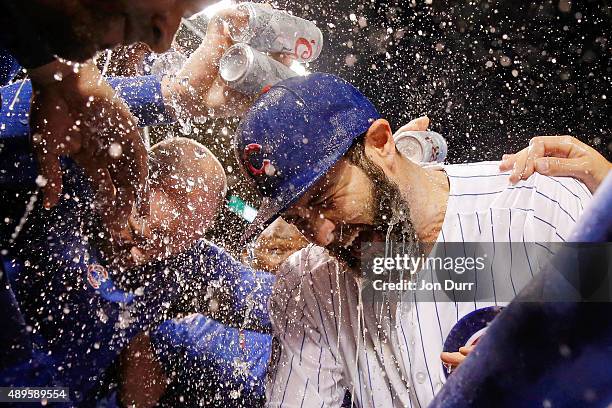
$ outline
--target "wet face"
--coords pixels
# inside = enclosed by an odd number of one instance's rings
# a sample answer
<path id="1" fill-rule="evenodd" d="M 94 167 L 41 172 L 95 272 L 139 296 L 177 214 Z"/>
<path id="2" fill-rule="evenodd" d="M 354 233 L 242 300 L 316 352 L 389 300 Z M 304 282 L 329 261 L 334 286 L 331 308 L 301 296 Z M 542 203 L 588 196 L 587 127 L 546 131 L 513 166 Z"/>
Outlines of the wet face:
<path id="1" fill-rule="evenodd" d="M 153 154 L 149 161 L 152 167 L 150 174 L 150 214 L 145 217 L 138 216 L 135 210 L 129 220 L 128 226 L 123 230 L 113 253 L 113 258 L 116 263 L 127 268 L 172 257 L 192 246 L 197 240 L 201 239 L 214 222 L 218 210 L 223 203 L 226 187 L 226 179 L 221 165 L 206 148 L 191 140 L 179 138 L 169 140 L 153 147 Z"/>
<path id="2" fill-rule="evenodd" d="M 54 53 L 65 59 L 82 62 L 94 56 L 96 52 L 122 44 L 141 42 L 146 43 L 154 52 L 163 52 L 169 48 L 182 18 L 190 15 L 213 3 L 213 0 L 65 0 L 50 6 L 42 18 L 41 26 L 44 27 L 44 33 Z"/>
<path id="3" fill-rule="evenodd" d="M 151 189 L 150 215 L 141 218 L 135 211 L 129 219 L 128 227 L 122 232 L 120 244 L 114 255 L 116 262 L 125 267 L 131 267 L 171 257 L 187 249 L 204 236 L 205 231 L 210 227 L 213 222 L 220 202 L 207 202 L 207 196 L 201 192 L 192 192 L 187 200 L 190 204 L 165 189 L 158 186 Z M 192 202 L 199 202 L 197 207 Z M 193 209 L 198 208 L 197 214 Z"/>
<path id="4" fill-rule="evenodd" d="M 342 159 L 314 186 L 294 205 L 282 216 L 289 222 L 294 223 L 309 240 L 318 245 L 326 247 L 336 256 L 352 267 L 358 266 L 359 262 L 361 242 L 382 242 L 388 237 L 394 240 L 406 239 L 416 241 L 408 204 L 402 197 L 397 185 L 386 176 L 383 170 L 366 156 L 362 146 L 358 146 Z"/>

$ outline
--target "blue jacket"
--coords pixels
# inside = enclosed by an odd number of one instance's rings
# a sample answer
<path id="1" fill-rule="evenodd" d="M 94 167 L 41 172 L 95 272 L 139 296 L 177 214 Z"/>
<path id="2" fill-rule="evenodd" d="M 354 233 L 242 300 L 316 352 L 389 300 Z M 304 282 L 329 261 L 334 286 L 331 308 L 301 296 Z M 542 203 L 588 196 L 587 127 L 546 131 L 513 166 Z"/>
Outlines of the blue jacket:
<path id="1" fill-rule="evenodd" d="M 25 384 L 39 377 L 39 383 L 70 386 L 74 403 L 86 402 L 102 379 L 105 371 L 132 337 L 143 330 L 152 329 L 165 320 L 172 317 L 171 310 L 179 301 L 197 311 L 197 298 L 203 298 L 210 280 L 222 280 L 232 296 L 233 310 L 237 315 L 249 310 L 252 319 L 258 319 L 261 327 L 269 327 L 267 304 L 274 278 L 269 273 L 254 271 L 237 262 L 221 249 L 202 240 L 176 257 L 142 267 L 130 273 L 116 273 L 105 264 L 100 247 L 97 243 L 96 219 L 90 207 L 92 196 L 80 171 L 69 167 L 65 174 L 65 188 L 69 196 L 49 211 L 37 207 L 29 216 L 27 224 L 2 260 L 16 301 L 11 314 L 3 313 L 4 327 L 22 319 L 29 330 L 17 332 L 17 339 L 4 339 L 9 348 L 22 343 L 23 355 L 27 358 L 30 351 L 33 363 L 22 359 L 4 368 L 0 381 L 4 385 Z"/>

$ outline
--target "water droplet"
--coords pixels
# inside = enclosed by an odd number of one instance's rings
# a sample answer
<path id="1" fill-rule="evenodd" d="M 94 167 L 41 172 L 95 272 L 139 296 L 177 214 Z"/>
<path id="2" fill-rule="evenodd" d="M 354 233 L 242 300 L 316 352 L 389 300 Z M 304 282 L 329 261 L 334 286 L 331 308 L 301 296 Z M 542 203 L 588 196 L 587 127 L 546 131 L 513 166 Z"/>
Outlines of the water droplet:
<path id="1" fill-rule="evenodd" d="M 569 346 L 565 344 L 561 344 L 559 347 L 559 352 L 563 357 L 568 358 L 571 356 L 571 350 Z"/>
<path id="2" fill-rule="evenodd" d="M 214 312 L 218 311 L 219 307 L 219 302 L 214 298 L 209 301 L 208 308 L 210 312 Z"/>
<path id="3" fill-rule="evenodd" d="M 266 168 L 264 170 L 266 175 L 269 176 L 274 176 L 276 172 L 276 168 L 271 164 L 268 165 L 264 167 Z"/>
<path id="4" fill-rule="evenodd" d="M 113 158 L 115 159 L 119 158 L 122 154 L 122 146 L 118 143 L 114 142 L 109 146 L 108 151 L 109 155 Z"/>
<path id="5" fill-rule="evenodd" d="M 35 181 L 37 185 L 37 186 L 41 187 L 41 188 L 46 186 L 47 182 L 47 180 L 44 176 L 40 175 L 38 175 Z"/>

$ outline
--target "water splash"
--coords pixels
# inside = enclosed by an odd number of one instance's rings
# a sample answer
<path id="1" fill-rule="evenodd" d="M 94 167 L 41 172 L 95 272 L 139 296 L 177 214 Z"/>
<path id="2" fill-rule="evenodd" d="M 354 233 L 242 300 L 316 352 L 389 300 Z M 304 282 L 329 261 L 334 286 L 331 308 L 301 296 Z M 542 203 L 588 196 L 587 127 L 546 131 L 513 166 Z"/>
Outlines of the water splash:
<path id="1" fill-rule="evenodd" d="M 102 82 L 104 77 L 105 77 L 109 67 L 112 55 L 112 50 L 107 48 L 106 52 L 106 56 L 104 64 L 102 69 L 100 77 L 98 78 L 97 85 L 99 86 Z"/>
<path id="2" fill-rule="evenodd" d="M 12 245 L 19 235 L 29 216 L 29 215 L 34 208 L 34 206 L 38 199 L 38 194 L 40 190 L 37 188 L 30 198 L 26 206 L 24 213 L 14 231 L 11 235 L 9 242 L 9 245 Z"/>

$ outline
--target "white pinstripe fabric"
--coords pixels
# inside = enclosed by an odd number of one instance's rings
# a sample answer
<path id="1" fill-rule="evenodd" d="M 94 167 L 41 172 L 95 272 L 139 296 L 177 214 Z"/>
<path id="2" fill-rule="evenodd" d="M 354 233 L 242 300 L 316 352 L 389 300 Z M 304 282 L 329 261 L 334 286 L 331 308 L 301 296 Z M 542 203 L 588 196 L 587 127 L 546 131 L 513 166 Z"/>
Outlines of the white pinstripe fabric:
<path id="1" fill-rule="evenodd" d="M 508 299 L 525 285 L 537 269 L 541 254 L 527 253 L 513 256 L 511 265 L 493 260 L 490 269 L 478 277 L 484 287 L 493 287 L 492 302 L 458 302 L 434 299 L 424 302 L 413 293 L 404 294 L 403 302 L 392 299 L 384 303 L 378 300 L 360 301 L 359 281 L 349 273 L 339 269 L 337 262 L 322 248 L 310 246 L 291 257 L 280 269 L 270 307 L 273 326 L 281 347 L 279 358 L 273 365 L 267 389 L 268 405 L 272 407 L 340 407 L 347 390 L 351 394 L 356 406 L 365 407 L 426 407 L 445 381 L 439 356 L 445 339 L 454 324 L 463 316 L 479 308 L 502 303 L 497 297 Z M 508 175 L 498 173 L 498 161 L 472 164 L 444 166 L 451 184 L 446 215 L 435 249 L 443 252 L 445 242 L 556 242 L 565 240 L 591 196 L 585 186 L 572 179 L 535 175 L 515 186 L 509 186 Z M 362 293 L 363 298 L 371 295 L 367 290 Z M 495 285 L 484 285 L 487 280 Z"/>

